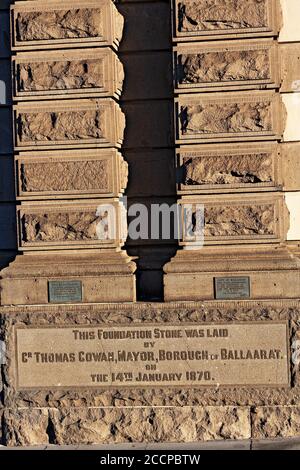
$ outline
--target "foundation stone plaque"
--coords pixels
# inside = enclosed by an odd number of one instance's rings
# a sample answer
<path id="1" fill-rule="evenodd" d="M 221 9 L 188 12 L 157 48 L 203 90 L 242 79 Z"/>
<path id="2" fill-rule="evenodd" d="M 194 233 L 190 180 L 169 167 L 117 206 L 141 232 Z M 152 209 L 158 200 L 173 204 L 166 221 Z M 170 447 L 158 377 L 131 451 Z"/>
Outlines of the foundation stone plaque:
<path id="1" fill-rule="evenodd" d="M 82 302 L 82 285 L 81 281 L 71 280 L 66 281 L 49 281 L 48 283 L 49 303 L 59 303 L 78 302 Z"/>
<path id="2" fill-rule="evenodd" d="M 215 285 L 215 298 L 219 300 L 242 299 L 250 298 L 250 277 L 221 277 L 214 279 Z"/>
<path id="3" fill-rule="evenodd" d="M 17 383 L 18 389 L 65 388 L 75 387 L 148 386 L 156 387 L 169 386 L 214 386 L 245 385 L 288 386 L 289 382 L 287 323 L 265 322 L 225 324 L 199 324 L 161 325 L 101 326 L 35 327 L 15 328 Z"/>

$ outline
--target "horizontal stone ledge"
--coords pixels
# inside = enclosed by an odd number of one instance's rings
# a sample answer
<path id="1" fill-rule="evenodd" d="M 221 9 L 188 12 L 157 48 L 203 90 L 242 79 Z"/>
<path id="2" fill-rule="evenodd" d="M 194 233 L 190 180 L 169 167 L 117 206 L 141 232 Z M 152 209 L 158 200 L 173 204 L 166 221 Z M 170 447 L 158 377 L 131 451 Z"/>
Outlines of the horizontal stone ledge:
<path id="1" fill-rule="evenodd" d="M 188 246 L 195 246 L 198 237 L 204 236 L 204 245 L 219 244 L 223 244 L 269 242 L 281 242 L 285 241 L 288 228 L 288 212 L 285 203 L 283 194 L 276 193 L 243 195 L 243 199 L 238 195 L 200 196 L 184 196 L 178 202 L 185 212 L 192 219 L 183 220 L 183 235 L 181 245 Z M 192 228 L 192 233 L 188 233 L 189 225 L 189 220 L 193 223 Z M 202 229 L 200 217 L 203 216 L 204 232 Z M 195 222 L 192 221 L 195 216 Z"/>
<path id="2" fill-rule="evenodd" d="M 274 92 L 248 92 L 235 93 L 230 91 L 221 97 L 217 92 L 207 95 L 200 94 L 182 95 L 175 100 L 176 126 L 176 144 L 195 143 L 234 141 L 269 140 L 278 140 L 282 138 L 285 125 L 285 111 L 279 94 Z"/>
<path id="3" fill-rule="evenodd" d="M 211 43 L 205 43 L 201 42 L 190 44 L 179 44 L 174 49 L 174 62 L 175 68 L 174 72 L 175 80 L 174 86 L 177 93 L 191 92 L 210 91 L 218 90 L 223 91 L 238 89 L 251 89 L 274 88 L 279 87 L 278 49 L 275 41 L 263 39 L 258 41 L 239 41 Z"/>
<path id="4" fill-rule="evenodd" d="M 119 152 L 115 149 L 80 150 L 31 152 L 22 152 L 15 156 L 17 171 L 17 199 L 23 199 L 84 198 L 90 198 L 95 196 L 110 197 L 117 197 L 123 193 L 127 185 L 128 173 L 128 166 Z"/>
<path id="5" fill-rule="evenodd" d="M 62 3 L 56 0 L 45 3 L 38 1 L 28 1 L 18 2 L 11 7 L 11 38 L 12 50 L 20 50 L 54 48 L 80 47 L 91 45 L 118 47 L 122 36 L 124 19 L 111 0 L 89 0 L 85 3 L 81 0 L 67 0 Z"/>
<path id="6" fill-rule="evenodd" d="M 239 144 L 205 145 L 182 146 L 177 151 L 177 163 L 179 174 L 178 193 L 181 194 L 254 191 L 264 191 L 281 190 L 283 183 L 280 169 L 284 159 L 280 152 L 281 146 L 276 143 L 270 142 L 262 143 Z"/>
<path id="7" fill-rule="evenodd" d="M 124 219 L 126 212 L 124 206 L 116 199 L 90 199 L 87 201 L 83 201 L 62 202 L 58 205 L 50 201 L 36 202 L 35 203 L 25 202 L 17 208 L 18 213 L 19 235 L 19 246 L 20 250 L 37 250 L 61 248 L 117 248 L 123 245 L 127 235 L 125 232 Z"/>
<path id="8" fill-rule="evenodd" d="M 55 101 L 50 102 L 22 103 L 14 106 L 15 138 L 15 148 L 18 150 L 33 150 L 36 148 L 50 149 L 54 147 L 59 148 L 80 148 L 84 143 L 94 147 L 120 147 L 123 140 L 125 125 L 125 118 L 118 104 L 111 98 L 102 99 Z"/>
<path id="9" fill-rule="evenodd" d="M 73 49 L 52 51 L 17 53 L 13 58 L 14 100 L 26 100 L 57 99 L 57 94 L 64 98 L 71 98 L 91 96 L 98 97 L 117 97 L 121 94 L 124 77 L 123 67 L 116 54 L 108 47 L 93 49 Z"/>
<path id="10" fill-rule="evenodd" d="M 232 0 L 225 0 L 221 6 L 219 0 L 214 0 L 210 1 L 206 0 L 173 0 L 174 8 L 174 29 L 173 33 L 175 41 L 189 41 L 203 39 L 213 39 L 266 36 L 277 36 L 281 26 L 279 5 L 277 0 L 239 0 L 238 4 Z"/>

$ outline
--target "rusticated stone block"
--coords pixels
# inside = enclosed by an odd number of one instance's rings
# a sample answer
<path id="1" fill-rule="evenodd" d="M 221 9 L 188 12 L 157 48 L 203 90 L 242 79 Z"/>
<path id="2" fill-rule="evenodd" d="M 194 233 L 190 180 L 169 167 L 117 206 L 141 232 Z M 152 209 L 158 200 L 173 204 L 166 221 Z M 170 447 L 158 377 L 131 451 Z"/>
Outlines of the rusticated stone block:
<path id="1" fill-rule="evenodd" d="M 51 247 L 62 247 L 69 246 L 74 248 L 83 246 L 88 247 L 118 247 L 122 245 L 126 238 L 126 227 L 122 222 L 124 223 L 125 209 L 118 199 L 99 199 L 86 202 L 63 202 L 59 205 L 49 202 L 33 203 L 35 204 L 23 203 L 18 209 L 19 233 L 19 243 L 20 249 L 48 249 Z"/>
<path id="2" fill-rule="evenodd" d="M 288 227 L 288 214 L 283 195 L 275 193 L 268 195 L 243 196 L 242 200 L 239 196 L 223 195 L 217 198 L 214 196 L 197 196 L 185 197 L 179 200 L 179 204 L 185 209 L 186 218 L 183 225 L 183 245 L 190 245 L 195 244 L 196 235 L 200 235 L 202 228 L 199 224 L 201 221 L 196 219 L 201 215 L 196 211 L 203 210 L 204 243 L 208 245 L 222 242 L 222 244 L 233 243 L 265 242 L 267 240 L 277 242 L 285 240 Z"/>
<path id="3" fill-rule="evenodd" d="M 176 99 L 175 105 L 177 117 L 177 138 L 176 142 L 180 144 L 196 142 L 211 142 L 229 140 L 254 140 L 281 139 L 284 127 L 284 119 L 283 106 L 279 95 L 274 92 L 258 92 L 254 93 L 248 92 L 244 93 L 227 93 L 225 97 L 221 97 L 217 94 L 204 95 L 200 94 L 196 95 L 183 95 Z"/>
<path id="4" fill-rule="evenodd" d="M 251 434 L 250 414 L 249 407 L 186 407 L 158 407 L 154 408 L 149 407 L 93 408 L 71 408 L 31 410 L 30 409 L 10 410 L 5 412 L 5 441 L 7 446 L 34 445 L 41 445 L 48 444 L 50 439 L 48 423 L 51 427 L 51 442 L 59 445 L 119 443 L 140 442 L 183 442 L 206 441 L 228 439 L 248 439 Z"/>
<path id="5" fill-rule="evenodd" d="M 49 444 L 49 436 L 47 433 L 49 418 L 49 413 L 47 409 L 31 409 L 31 411 L 13 408 L 15 409 L 7 409 L 4 411 L 2 420 L 3 424 L 3 439 L 7 447 L 20 446 L 28 446 L 45 445 Z"/>
<path id="6" fill-rule="evenodd" d="M 121 93 L 124 76 L 123 67 L 116 54 L 109 48 L 99 48 L 97 49 L 85 49 L 61 51 L 52 51 L 19 53 L 13 57 L 13 68 L 15 81 L 14 94 L 15 99 L 21 100 L 26 99 L 46 99 L 55 98 L 59 95 L 67 94 L 68 97 L 88 96 L 103 97 L 118 97 Z"/>
<path id="7" fill-rule="evenodd" d="M 211 39 L 215 38 L 265 36 L 270 36 L 278 34 L 279 27 L 278 12 L 278 6 L 276 0 L 239 0 L 238 2 L 234 0 L 174 0 L 175 19 L 174 34 L 175 40 Z"/>
<path id="8" fill-rule="evenodd" d="M 81 150 L 49 152 L 31 152 L 21 153 L 15 157 L 17 162 L 17 171 L 18 177 L 17 181 L 18 195 L 19 199 L 30 198 L 53 198 L 53 196 L 65 198 L 72 197 L 91 197 L 91 195 L 95 195 L 111 197 L 117 197 L 123 192 L 127 185 L 128 171 L 128 166 L 118 151 L 114 149 L 100 150 L 85 150 L 84 155 Z"/>
<path id="9" fill-rule="evenodd" d="M 25 103 L 19 104 L 14 107 L 15 124 L 15 147 L 20 150 L 25 149 L 32 149 L 36 147 L 53 148 L 52 146 L 69 148 L 80 147 L 85 143 L 93 146 L 102 147 L 119 147 L 123 139 L 125 124 L 125 118 L 118 104 L 112 99 L 96 100 L 90 100 L 54 101 L 50 103 Z"/>
<path id="10" fill-rule="evenodd" d="M 265 406 L 267 407 L 257 407 L 252 413 L 252 431 L 254 439 L 275 438 L 282 438 L 295 437 L 300 435 L 300 406 L 271 407 Z"/>
<path id="11" fill-rule="evenodd" d="M 149 407 L 137 408 L 122 408 L 110 408 L 71 410 L 67 409 L 57 410 L 50 410 L 50 418 L 56 438 L 58 444 L 74 444 L 79 442 L 87 444 L 94 442 L 98 443 L 147 442 L 192 442 L 200 440 L 205 441 L 223 439 L 247 439 L 251 435 L 249 407 L 206 407 L 202 408 L 192 407 L 163 407 L 153 408 Z"/>
<path id="12" fill-rule="evenodd" d="M 38 1 L 20 1 L 11 7 L 11 16 L 12 46 L 13 50 L 27 49 L 54 48 L 60 48 L 73 47 L 75 43 L 77 47 L 89 45 L 97 45 L 103 46 L 108 45 L 117 47 L 122 36 L 123 26 L 123 18 L 111 0 L 99 0 L 101 1 L 90 0 L 83 2 L 80 0 L 67 0 L 62 3 L 56 0 L 45 3 Z"/>
<path id="13" fill-rule="evenodd" d="M 180 148 L 178 152 L 178 165 L 180 169 L 180 182 L 177 189 L 180 194 L 208 192 L 245 191 L 273 190 L 282 187 L 279 169 L 280 161 L 280 152 L 278 144 L 266 143 L 259 144 L 237 145 L 234 146 L 225 144 L 221 147 L 212 145 L 205 146 L 205 145 L 192 147 L 188 146 Z"/>
<path id="14" fill-rule="evenodd" d="M 277 48 L 275 42 L 267 40 L 263 40 L 249 43 L 245 41 L 240 41 L 234 42 L 234 45 L 228 45 L 228 42 L 221 42 L 217 44 L 205 43 L 198 43 L 194 45 L 188 44 L 180 44 L 175 49 L 175 87 L 178 92 L 205 91 L 213 89 L 235 89 L 241 87 L 248 89 L 253 88 L 261 88 L 263 84 L 265 88 L 275 88 L 279 83 L 277 59 Z"/>

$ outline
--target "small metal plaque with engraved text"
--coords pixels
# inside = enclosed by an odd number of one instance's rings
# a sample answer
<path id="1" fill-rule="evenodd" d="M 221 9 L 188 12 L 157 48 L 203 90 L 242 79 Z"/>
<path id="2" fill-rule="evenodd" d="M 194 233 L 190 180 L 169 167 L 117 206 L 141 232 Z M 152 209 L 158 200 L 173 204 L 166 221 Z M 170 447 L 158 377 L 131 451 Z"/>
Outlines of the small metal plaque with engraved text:
<path id="1" fill-rule="evenodd" d="M 82 302 L 82 281 L 74 280 L 64 281 L 49 281 L 48 285 L 49 303 L 59 303 L 78 302 Z"/>
<path id="2" fill-rule="evenodd" d="M 215 285 L 215 298 L 220 300 L 241 299 L 250 298 L 250 277 L 222 277 L 214 279 Z"/>

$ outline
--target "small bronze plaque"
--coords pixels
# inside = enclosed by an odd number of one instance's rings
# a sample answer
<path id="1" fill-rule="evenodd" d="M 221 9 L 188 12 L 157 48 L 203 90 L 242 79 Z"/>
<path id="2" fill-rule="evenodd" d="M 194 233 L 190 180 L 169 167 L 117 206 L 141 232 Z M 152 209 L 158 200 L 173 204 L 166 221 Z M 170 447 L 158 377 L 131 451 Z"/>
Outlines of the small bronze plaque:
<path id="1" fill-rule="evenodd" d="M 250 298 L 250 277 L 221 277 L 214 279 L 215 285 L 215 298 L 220 300 L 241 299 Z"/>
<path id="2" fill-rule="evenodd" d="M 68 280 L 64 281 L 49 281 L 48 283 L 49 303 L 59 303 L 78 302 L 82 302 L 82 282 L 75 280 Z"/>

